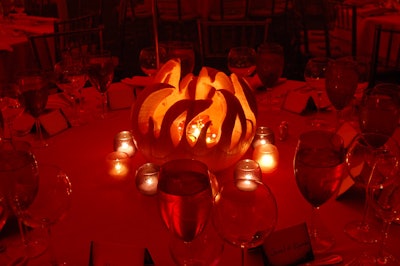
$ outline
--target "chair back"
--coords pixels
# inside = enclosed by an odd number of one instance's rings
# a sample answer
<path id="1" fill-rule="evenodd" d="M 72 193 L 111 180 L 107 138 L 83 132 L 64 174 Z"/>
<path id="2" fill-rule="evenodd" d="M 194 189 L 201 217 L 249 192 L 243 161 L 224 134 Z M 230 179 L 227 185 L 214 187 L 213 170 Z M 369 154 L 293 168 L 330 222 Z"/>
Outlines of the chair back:
<path id="1" fill-rule="evenodd" d="M 209 3 L 209 19 L 214 20 L 236 20 L 245 19 L 247 16 L 249 0 L 214 0 Z"/>
<path id="2" fill-rule="evenodd" d="M 29 39 L 38 68 L 48 71 L 52 71 L 57 62 L 61 61 L 63 53 L 68 52 L 78 54 L 82 56 L 91 51 L 104 49 L 103 40 L 103 27 L 100 26 L 96 28 L 72 31 L 59 32 L 55 33 L 30 36 Z"/>
<path id="3" fill-rule="evenodd" d="M 25 0 L 25 12 L 29 15 L 41 16 L 46 17 L 56 17 L 62 19 L 66 19 L 69 17 L 67 4 L 66 0 L 59 0 L 55 1 L 49 0 Z"/>
<path id="4" fill-rule="evenodd" d="M 192 1 L 178 0 L 155 0 L 158 15 L 160 20 L 173 21 L 180 21 L 196 19 L 198 17 L 197 6 Z"/>
<path id="5" fill-rule="evenodd" d="M 63 32 L 74 31 L 93 28 L 98 27 L 100 23 L 100 19 L 99 14 L 95 13 L 93 14 L 89 14 L 73 18 L 68 19 L 58 20 L 54 22 L 54 32 L 58 33 L 59 32 Z"/>
<path id="6" fill-rule="evenodd" d="M 387 82 L 400 83 L 400 30 L 391 28 L 385 28 L 381 25 L 377 25 L 375 29 L 374 39 L 372 51 L 371 56 L 371 61 L 370 76 L 369 89 L 375 86 L 377 82 Z"/>

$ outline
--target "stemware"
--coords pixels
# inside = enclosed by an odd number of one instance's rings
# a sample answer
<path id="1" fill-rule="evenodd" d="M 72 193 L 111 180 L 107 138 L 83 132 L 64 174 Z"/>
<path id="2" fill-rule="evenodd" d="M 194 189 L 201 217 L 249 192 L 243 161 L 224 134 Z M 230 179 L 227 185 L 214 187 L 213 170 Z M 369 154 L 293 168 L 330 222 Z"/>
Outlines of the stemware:
<path id="1" fill-rule="evenodd" d="M 64 265 L 63 263 L 59 264 L 60 263 L 56 257 L 53 249 L 52 240 L 51 227 L 65 217 L 70 207 L 72 191 L 71 183 L 67 174 L 61 169 L 58 166 L 50 164 L 38 164 L 38 173 L 39 183 L 37 188 L 35 197 L 27 204 L 23 201 L 21 201 L 21 197 L 13 197 L 12 205 L 18 218 L 27 226 L 34 228 L 43 228 L 47 231 L 48 237 L 48 246 L 50 257 L 50 261 L 51 265 Z"/>
<path id="2" fill-rule="evenodd" d="M 251 47 L 246 47 L 243 46 L 239 47 L 232 47 L 229 51 L 227 61 L 228 68 L 231 73 L 234 73 L 238 76 L 242 77 L 246 77 L 251 76 L 254 72 L 256 68 L 256 51 Z"/>
<path id="3" fill-rule="evenodd" d="M 284 65 L 284 56 L 283 47 L 277 43 L 263 43 L 257 47 L 256 72 L 259 78 L 265 89 L 272 88 L 277 82 L 283 73 Z"/>
<path id="4" fill-rule="evenodd" d="M 107 92 L 113 80 L 114 76 L 114 70 L 115 66 L 113 57 L 109 51 L 101 51 L 97 53 L 93 53 L 88 56 L 87 69 L 87 74 L 90 81 L 92 85 L 101 95 L 101 101 L 102 109 L 101 113 L 100 118 L 104 119 L 109 118 L 107 96 Z"/>
<path id="5" fill-rule="evenodd" d="M 139 61 L 140 67 L 143 73 L 150 77 L 155 75 L 158 71 L 158 70 L 165 62 L 167 57 L 167 53 L 165 48 L 160 46 L 158 50 L 159 61 L 159 65 L 157 69 L 157 57 L 156 48 L 154 47 L 146 47 L 142 48 L 139 54 Z"/>
<path id="6" fill-rule="evenodd" d="M 377 85 L 366 93 L 365 93 L 360 105 L 359 120 L 359 126 L 362 133 L 377 133 L 392 136 L 396 129 L 400 117 L 399 100 L 400 85 L 385 83 Z"/>
<path id="7" fill-rule="evenodd" d="M 1 88 L 0 89 L 0 109 L 3 120 L 5 125 L 4 132 L 2 137 L 4 140 L 8 140 L 12 143 L 13 137 L 13 128 L 14 120 L 23 113 L 24 107 L 20 101 L 20 96 L 14 84 L 0 84 Z"/>
<path id="8" fill-rule="evenodd" d="M 58 88 L 62 90 L 71 102 L 72 108 L 72 114 L 69 120 L 72 126 L 78 126 L 84 124 L 84 122 L 81 117 L 82 107 L 82 90 L 87 80 L 87 76 L 84 67 L 84 61 L 80 58 L 78 59 L 71 56 L 65 56 L 63 60 L 57 63 L 54 68 L 55 76 L 55 82 Z"/>
<path id="9" fill-rule="evenodd" d="M 35 137 L 33 143 L 33 147 L 40 148 L 48 146 L 48 142 L 44 138 L 40 121 L 40 115 L 42 115 L 45 109 L 47 103 L 49 91 L 49 83 L 48 79 L 44 73 L 39 71 L 34 70 L 23 74 L 18 77 L 18 83 L 17 81 L 19 92 L 21 102 L 25 108 L 25 111 L 32 115 L 35 120 L 35 126 L 36 132 Z"/>
<path id="10" fill-rule="evenodd" d="M 324 227 L 322 222 L 319 217 L 319 213 L 320 207 L 330 199 L 339 189 L 343 176 L 345 166 L 344 161 L 345 156 L 343 139 L 332 131 L 317 129 L 302 133 L 299 137 L 294 158 L 294 173 L 297 185 L 303 197 L 312 207 L 312 215 L 309 227 L 309 231 L 312 247 L 315 254 L 323 253 L 329 250 L 334 244 L 334 239 L 329 230 Z"/>
<path id="11" fill-rule="evenodd" d="M 215 197 L 212 218 L 213 224 L 217 232 L 225 241 L 241 248 L 241 261 L 243 266 L 246 265 L 247 249 L 261 245 L 266 237 L 272 233 L 275 228 L 277 221 L 277 205 L 274 196 L 268 186 L 261 181 L 262 177 L 260 168 L 257 163 L 251 160 L 240 161 L 235 168 L 235 178 L 222 184 L 220 189 Z"/>
<path id="12" fill-rule="evenodd" d="M 396 141 L 389 136 L 375 133 L 359 133 L 352 141 L 347 149 L 346 158 L 346 165 L 350 176 L 356 185 L 364 189 L 366 195 L 369 188 L 381 187 L 390 182 L 394 176 L 392 169 L 398 169 L 398 159 L 400 155 L 400 149 Z M 370 201 L 366 198 L 364 202 L 364 207 L 362 219 L 350 222 L 344 228 L 345 232 L 352 238 L 363 243 L 373 243 L 377 241 L 379 237 L 379 231 L 376 223 L 373 223 L 369 216 Z"/>
<path id="13" fill-rule="evenodd" d="M 304 78 L 307 86 L 316 92 L 317 96 L 316 110 L 316 114 L 312 117 L 310 121 L 310 125 L 317 128 L 326 126 L 327 122 L 321 115 L 322 96 L 325 92 L 325 88 L 326 72 L 328 64 L 332 59 L 325 57 L 315 57 L 309 59 L 306 64 L 304 71 Z"/>
<path id="14" fill-rule="evenodd" d="M 204 256 L 205 250 L 207 246 L 198 245 L 194 244 L 197 238 L 199 238 L 207 224 L 212 205 L 212 190 L 211 181 L 207 166 L 199 161 L 187 159 L 180 159 L 167 162 L 160 167 L 158 187 L 158 201 L 162 219 L 173 238 L 180 239 L 170 242 L 176 245 L 170 246 L 171 254 L 176 260 L 182 261 L 182 266 L 209 259 Z M 180 258 L 176 258 L 179 252 Z"/>
<path id="15" fill-rule="evenodd" d="M 353 99 L 355 92 L 358 86 L 359 77 L 358 70 L 358 66 L 356 62 L 352 60 L 333 60 L 329 62 L 326 72 L 326 92 L 329 100 L 336 110 L 337 116 L 337 128 L 344 122 L 343 109 L 350 104 Z"/>

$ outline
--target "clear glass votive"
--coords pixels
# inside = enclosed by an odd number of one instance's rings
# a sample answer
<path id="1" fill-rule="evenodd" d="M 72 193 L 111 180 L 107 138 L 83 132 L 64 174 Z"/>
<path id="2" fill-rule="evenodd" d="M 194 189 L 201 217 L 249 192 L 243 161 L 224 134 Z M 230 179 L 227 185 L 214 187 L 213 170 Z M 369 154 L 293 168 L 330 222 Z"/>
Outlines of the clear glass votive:
<path id="1" fill-rule="evenodd" d="M 115 181 L 124 181 L 128 180 L 131 174 L 131 161 L 127 153 L 123 152 L 116 151 L 109 153 L 106 157 L 106 165 L 107 173 L 110 178 Z"/>
<path id="2" fill-rule="evenodd" d="M 135 154 L 136 150 L 136 145 L 135 147 L 134 139 L 130 131 L 120 131 L 114 138 L 114 151 L 125 152 L 130 157 L 131 157 Z"/>
<path id="3" fill-rule="evenodd" d="M 137 188 L 142 194 L 149 195 L 154 195 L 157 193 L 158 179 L 159 172 L 160 168 L 158 165 L 151 163 L 146 163 L 139 167 L 137 171 L 136 172 L 136 184 Z"/>
<path id="4" fill-rule="evenodd" d="M 265 126 L 261 126 L 256 129 L 256 131 L 255 136 L 252 143 L 253 148 L 255 148 L 257 145 L 269 143 L 271 144 L 275 144 L 275 136 L 273 130 L 270 128 Z"/>

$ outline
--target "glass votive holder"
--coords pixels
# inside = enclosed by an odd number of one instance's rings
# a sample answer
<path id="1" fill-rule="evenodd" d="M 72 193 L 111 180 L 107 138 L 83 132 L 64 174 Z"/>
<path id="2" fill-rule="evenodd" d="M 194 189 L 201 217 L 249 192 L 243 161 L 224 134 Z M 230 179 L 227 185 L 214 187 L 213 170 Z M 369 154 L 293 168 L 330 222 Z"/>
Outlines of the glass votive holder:
<path id="1" fill-rule="evenodd" d="M 130 131 L 120 131 L 114 138 L 114 151 L 123 152 L 125 152 L 130 157 L 131 157 L 135 154 L 136 150 L 136 145 L 135 147 L 134 139 Z"/>
<path id="2" fill-rule="evenodd" d="M 157 193 L 158 179 L 160 168 L 158 165 L 151 163 L 146 163 L 141 166 L 140 166 L 136 172 L 136 184 L 137 188 L 142 194 L 147 195 L 154 195 Z"/>
<path id="3" fill-rule="evenodd" d="M 253 152 L 253 159 L 258 162 L 259 165 L 263 174 L 269 174 L 274 172 L 277 170 L 279 162 L 279 154 L 278 150 L 276 146 L 270 143 L 265 143 L 267 144 L 257 145 L 255 148 Z"/>
<path id="4" fill-rule="evenodd" d="M 257 181 L 258 182 L 262 182 L 262 172 L 259 165 L 256 161 L 249 159 L 243 159 L 236 164 L 234 171 L 234 177 L 235 183 L 238 188 L 243 191 L 252 191 L 256 189 L 258 185 Z"/>
<path id="5" fill-rule="evenodd" d="M 107 173 L 110 178 L 115 181 L 124 181 L 129 179 L 131 172 L 131 162 L 129 157 L 127 153 L 115 151 L 110 153 L 106 156 L 106 165 Z"/>
<path id="6" fill-rule="evenodd" d="M 269 143 L 271 144 L 275 144 L 275 136 L 273 130 L 270 128 L 265 126 L 261 126 L 257 128 L 256 131 L 252 144 L 252 145 L 254 149 L 257 145 Z"/>

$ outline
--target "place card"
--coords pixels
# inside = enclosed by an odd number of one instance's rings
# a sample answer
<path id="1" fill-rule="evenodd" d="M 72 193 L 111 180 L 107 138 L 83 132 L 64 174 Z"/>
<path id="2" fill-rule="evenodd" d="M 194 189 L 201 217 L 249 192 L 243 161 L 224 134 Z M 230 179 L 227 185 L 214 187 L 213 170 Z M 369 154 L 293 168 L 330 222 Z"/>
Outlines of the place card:
<path id="1" fill-rule="evenodd" d="M 311 111 L 315 111 L 317 108 L 315 102 L 313 98 L 310 94 L 294 91 L 288 93 L 285 99 L 283 106 L 284 109 L 291 112 L 299 114 L 304 114 Z"/>
<path id="2" fill-rule="evenodd" d="M 69 128 L 70 126 L 69 122 L 68 121 L 63 113 L 61 109 L 55 109 L 53 110 L 49 110 L 45 113 L 40 116 L 39 119 L 40 123 L 47 135 L 52 136 L 57 134 Z"/>
<path id="3" fill-rule="evenodd" d="M 313 260 L 314 257 L 306 223 L 302 223 L 297 225 L 293 226 L 273 232 L 265 241 L 263 245 L 264 252 L 266 257 L 268 261 L 268 265 L 295 265 Z"/>

